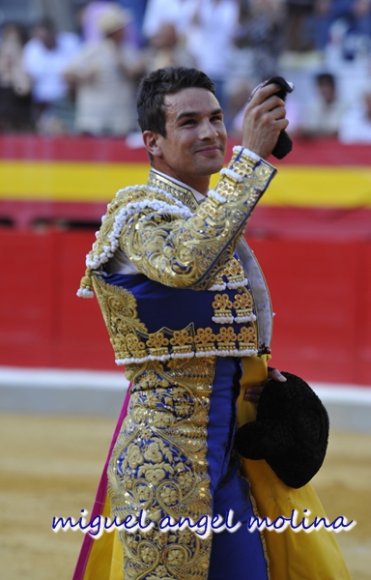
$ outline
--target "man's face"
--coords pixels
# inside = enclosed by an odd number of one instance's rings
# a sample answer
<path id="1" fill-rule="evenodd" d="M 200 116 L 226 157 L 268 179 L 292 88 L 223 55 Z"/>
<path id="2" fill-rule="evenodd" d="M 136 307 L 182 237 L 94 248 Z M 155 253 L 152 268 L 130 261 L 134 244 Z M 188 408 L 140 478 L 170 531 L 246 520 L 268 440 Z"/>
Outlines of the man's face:
<path id="1" fill-rule="evenodd" d="M 223 114 L 218 101 L 214 95 L 206 89 L 196 88 L 189 88 L 165 97 L 166 133 L 165 138 L 157 133 L 153 134 L 155 146 L 151 152 L 154 157 L 153 166 L 157 169 L 187 184 L 203 193 L 207 192 L 210 175 L 219 171 L 223 167 L 227 136 L 223 118 Z"/>
<path id="2" fill-rule="evenodd" d="M 325 103 L 329 104 L 333 103 L 336 99 L 336 92 L 335 87 L 331 82 L 325 81 L 323 81 L 318 84 L 319 95 L 320 94 Z"/>

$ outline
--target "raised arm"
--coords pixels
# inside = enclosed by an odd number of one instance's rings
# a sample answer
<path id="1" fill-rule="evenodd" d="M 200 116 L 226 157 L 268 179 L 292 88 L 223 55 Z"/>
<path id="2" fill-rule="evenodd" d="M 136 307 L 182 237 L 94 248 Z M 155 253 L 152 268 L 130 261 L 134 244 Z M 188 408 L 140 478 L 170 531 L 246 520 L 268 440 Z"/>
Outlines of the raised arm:
<path id="1" fill-rule="evenodd" d="M 217 272 L 230 257 L 251 213 L 270 182 L 276 170 L 263 159 L 268 157 L 275 145 L 281 130 L 286 128 L 288 123 L 285 117 L 284 102 L 275 94 L 280 88 L 274 85 L 258 87 L 247 105 L 244 115 L 242 146 L 234 149 L 232 160 L 227 168 L 222 170 L 222 174 L 215 191 L 209 191 L 208 197 L 191 216 L 182 216 L 180 211 L 165 204 L 157 209 L 145 208 L 124 224 L 120 238 L 120 247 L 138 269 L 148 277 L 169 286 L 202 288 L 207 287 Z"/>
<path id="2" fill-rule="evenodd" d="M 233 253 L 236 244 L 254 207 L 264 192 L 276 170 L 272 166 L 242 147 L 236 147 L 230 164 L 224 169 L 215 190 L 210 190 L 207 199 L 199 205 L 193 215 L 183 216 L 180 208 L 165 203 L 157 205 L 148 203 L 147 208 L 144 201 L 138 202 L 138 210 L 123 225 L 120 237 L 120 247 L 137 269 L 148 277 L 168 286 L 179 287 L 193 287 L 199 289 L 209 286 L 212 279 Z"/>

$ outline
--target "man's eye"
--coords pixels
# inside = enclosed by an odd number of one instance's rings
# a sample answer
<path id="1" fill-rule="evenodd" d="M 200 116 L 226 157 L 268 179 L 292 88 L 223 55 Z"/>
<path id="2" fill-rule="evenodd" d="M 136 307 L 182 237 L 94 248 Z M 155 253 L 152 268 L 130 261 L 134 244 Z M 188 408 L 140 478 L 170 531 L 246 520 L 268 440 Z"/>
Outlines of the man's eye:
<path id="1" fill-rule="evenodd" d="M 196 121 L 193 119 L 189 119 L 185 121 L 182 124 L 182 126 L 192 126 L 196 124 Z"/>
<path id="2" fill-rule="evenodd" d="M 212 122 L 222 122 L 223 120 L 222 116 L 220 115 L 212 117 Z"/>

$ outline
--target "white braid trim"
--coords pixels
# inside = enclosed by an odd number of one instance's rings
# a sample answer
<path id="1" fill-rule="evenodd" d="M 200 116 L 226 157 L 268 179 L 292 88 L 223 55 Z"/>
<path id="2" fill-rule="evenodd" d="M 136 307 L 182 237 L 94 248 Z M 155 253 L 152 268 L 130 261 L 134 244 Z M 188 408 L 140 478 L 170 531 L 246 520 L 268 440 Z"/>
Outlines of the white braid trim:
<path id="1" fill-rule="evenodd" d="M 253 151 L 241 145 L 242 146 L 234 146 L 232 150 L 234 154 L 240 154 L 242 151 L 242 154 L 250 160 L 255 161 L 257 162 L 262 160 L 262 158 L 257 154 Z"/>
<path id="2" fill-rule="evenodd" d="M 113 200 L 116 200 L 121 194 L 134 192 L 139 191 L 146 191 L 148 190 L 155 193 L 159 193 L 170 200 L 177 206 L 182 208 L 186 208 L 188 207 L 175 197 L 174 197 L 168 192 L 160 188 L 152 186 L 146 185 L 129 186 L 129 187 L 119 189 L 115 194 Z M 108 218 L 107 214 L 103 214 L 101 218 L 101 224 Z M 97 238 L 99 234 L 99 231 L 95 233 Z M 110 205 L 109 203 L 107 207 Z"/>
<path id="3" fill-rule="evenodd" d="M 254 314 L 250 314 L 252 315 L 242 316 L 238 316 L 234 318 L 235 322 L 239 323 L 256 321 L 256 315 Z"/>
<path id="4" fill-rule="evenodd" d="M 238 357 L 249 356 L 255 356 L 259 353 L 257 349 L 245 349 L 239 350 L 235 349 L 231 350 L 222 350 L 215 349 L 207 351 L 200 351 L 188 353 L 179 353 L 163 355 L 160 356 L 148 355 L 144 357 L 136 358 L 130 358 L 116 359 L 115 362 L 118 366 L 130 364 L 139 364 L 151 361 L 165 361 L 173 359 L 191 359 L 195 357 L 198 358 L 213 356 L 229 357 L 230 356 Z"/>
<path id="5" fill-rule="evenodd" d="M 248 284 L 248 279 L 246 278 L 242 279 L 244 280 L 239 281 L 235 281 L 227 282 L 226 286 L 227 286 L 228 289 L 234 289 L 242 287 L 246 287 Z"/>
<path id="6" fill-rule="evenodd" d="M 210 189 L 208 192 L 208 197 L 210 197 L 221 203 L 225 203 L 226 202 L 226 198 L 217 192 L 216 190 Z"/>
<path id="7" fill-rule="evenodd" d="M 258 349 L 245 349 L 239 350 L 235 349 L 233 350 L 214 350 L 202 352 L 198 351 L 195 356 L 198 358 L 204 356 L 217 356 L 226 357 L 233 356 L 237 357 L 250 356 L 254 356 L 258 354 Z"/>
<path id="8" fill-rule="evenodd" d="M 94 298 L 94 296 L 95 296 L 93 291 L 85 288 L 79 288 L 76 293 L 76 296 L 82 298 Z"/>
<path id="9" fill-rule="evenodd" d="M 119 189 L 116 193 L 114 197 L 114 199 L 116 198 L 123 193 L 128 192 L 133 192 L 141 190 L 145 190 L 143 189 L 148 186 L 145 185 L 144 184 L 140 185 L 130 186 L 123 188 Z"/>
<path id="10" fill-rule="evenodd" d="M 124 193 L 134 192 L 137 191 L 141 191 L 145 192 L 149 190 L 150 191 L 155 193 L 159 193 L 166 197 L 170 200 L 176 205 L 180 207 L 188 207 L 183 204 L 180 200 L 173 196 L 167 191 L 161 188 L 153 186 L 146 184 L 141 184 L 143 185 L 130 186 L 118 190 L 113 198 L 115 199 Z"/>
<path id="11" fill-rule="evenodd" d="M 157 355 L 148 355 L 144 357 L 136 358 L 132 358 L 116 359 L 115 362 L 118 366 L 134 363 L 141 363 L 151 361 L 166 361 L 172 359 L 177 359 L 194 358 L 195 354 L 193 351 L 189 353 L 180 353 L 160 355 L 156 356 Z"/>
<path id="12" fill-rule="evenodd" d="M 225 283 L 221 283 L 223 284 L 215 284 L 211 286 L 206 290 L 210 291 L 221 291 L 226 289 L 226 287 L 227 287 Z"/>
<path id="13" fill-rule="evenodd" d="M 231 324 L 234 322 L 240 323 L 247 322 L 256 321 L 256 317 L 254 313 L 250 315 L 232 317 L 234 316 L 213 316 L 212 319 L 215 323 L 224 324 Z"/>
<path id="14" fill-rule="evenodd" d="M 149 208 L 159 213 L 160 215 L 165 214 L 183 218 L 190 218 L 193 214 L 187 207 L 177 208 L 164 202 L 153 200 L 144 200 L 139 202 L 133 202 L 122 208 L 118 211 L 111 231 L 108 237 L 109 243 L 104 246 L 102 252 L 97 256 L 92 257 L 93 251 L 88 254 L 86 260 L 86 265 L 88 268 L 95 269 L 108 261 L 114 254 L 119 245 L 119 239 L 123 226 L 131 216 L 135 215 L 140 210 Z"/>
<path id="15" fill-rule="evenodd" d="M 235 181 L 239 182 L 239 183 L 243 181 L 244 179 L 245 178 L 233 170 L 229 168 L 223 168 L 220 173 L 223 175 L 225 175 Z"/>
<path id="16" fill-rule="evenodd" d="M 232 324 L 234 321 L 235 320 L 233 316 L 213 316 L 212 319 L 214 322 L 222 324 Z"/>

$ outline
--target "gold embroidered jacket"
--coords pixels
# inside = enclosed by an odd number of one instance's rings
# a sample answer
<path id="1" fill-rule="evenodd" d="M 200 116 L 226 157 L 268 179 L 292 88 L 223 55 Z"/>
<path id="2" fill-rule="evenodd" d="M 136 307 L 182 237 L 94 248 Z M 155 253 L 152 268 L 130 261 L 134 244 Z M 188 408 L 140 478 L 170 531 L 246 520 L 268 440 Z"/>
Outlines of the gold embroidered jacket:
<path id="1" fill-rule="evenodd" d="M 230 165 L 221 171 L 221 177 L 215 189 L 209 191 L 207 198 L 199 204 L 190 188 L 152 170 L 147 185 L 131 187 L 119 191 L 108 207 L 95 243 L 87 258 L 87 268 L 78 295 L 91 296 L 93 287 L 99 300 L 118 364 L 139 363 L 149 360 L 164 360 L 197 356 L 248 356 L 267 351 L 270 337 L 270 305 L 266 287 L 259 268 L 248 247 L 239 245 L 238 254 L 234 254 L 247 220 L 275 172 L 274 168 L 263 160 L 254 158 L 241 147 L 235 147 Z M 192 316 L 179 314 L 185 309 L 188 313 L 190 303 Z"/>

